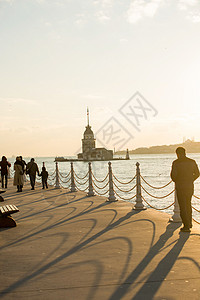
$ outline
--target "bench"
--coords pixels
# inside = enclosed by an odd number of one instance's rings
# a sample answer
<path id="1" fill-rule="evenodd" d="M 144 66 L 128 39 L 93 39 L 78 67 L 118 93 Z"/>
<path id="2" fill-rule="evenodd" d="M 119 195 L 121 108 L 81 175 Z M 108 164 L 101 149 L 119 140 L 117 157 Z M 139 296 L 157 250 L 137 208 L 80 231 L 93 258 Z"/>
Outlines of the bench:
<path id="1" fill-rule="evenodd" d="M 16 226 L 16 222 L 14 220 L 11 216 L 11 214 L 19 212 L 19 209 L 14 205 L 5 205 L 0 207 L 0 228 L 10 227 L 14 227 Z"/>
<path id="2" fill-rule="evenodd" d="M 4 200 L 2 196 L 0 196 L 0 202 L 3 202 Z M 2 193 L 6 193 L 5 192 L 4 190 L 0 190 L 0 194 Z"/>

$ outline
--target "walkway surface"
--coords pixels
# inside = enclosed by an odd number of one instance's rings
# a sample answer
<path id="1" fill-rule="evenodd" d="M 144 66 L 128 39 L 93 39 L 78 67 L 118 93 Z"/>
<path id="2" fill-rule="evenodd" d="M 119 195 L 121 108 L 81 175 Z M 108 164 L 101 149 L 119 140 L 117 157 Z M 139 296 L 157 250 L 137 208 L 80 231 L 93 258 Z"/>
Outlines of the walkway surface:
<path id="1" fill-rule="evenodd" d="M 4 204 L 14 204 L 20 209 L 19 213 L 12 215 L 17 222 L 17 228 L 0 229 L 0 299 L 64 299 L 71 300 L 94 299 L 103 300 L 110 299 L 114 300 L 121 299 L 171 299 L 200 299 L 200 226 L 194 224 L 191 233 L 179 233 L 181 224 L 169 223 L 169 214 L 148 209 L 144 211 L 134 211 L 131 204 L 120 201 L 113 203 L 107 203 L 103 197 L 87 197 L 83 192 L 71 193 L 66 190 L 50 188 L 42 191 L 41 186 L 37 186 L 35 191 L 30 191 L 30 187 L 27 183 L 22 193 L 16 193 L 10 182 L 8 191 L 2 194 L 5 200 Z"/>

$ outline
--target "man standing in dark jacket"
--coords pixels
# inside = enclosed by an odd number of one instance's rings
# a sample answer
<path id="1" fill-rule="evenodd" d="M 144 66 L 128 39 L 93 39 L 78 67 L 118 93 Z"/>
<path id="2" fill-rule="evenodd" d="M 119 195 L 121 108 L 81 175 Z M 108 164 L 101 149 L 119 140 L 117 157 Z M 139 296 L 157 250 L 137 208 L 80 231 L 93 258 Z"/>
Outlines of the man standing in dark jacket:
<path id="1" fill-rule="evenodd" d="M 31 186 L 32 187 L 31 190 L 34 190 L 35 189 L 35 185 L 36 173 L 37 172 L 39 176 L 39 172 L 38 165 L 35 163 L 34 158 L 31 158 L 31 160 L 27 165 L 26 169 L 26 173 L 29 174 Z"/>
<path id="2" fill-rule="evenodd" d="M 186 232 L 190 232 L 190 228 L 192 227 L 192 211 L 191 202 L 192 196 L 194 192 L 194 182 L 199 176 L 199 170 L 197 165 L 195 161 L 187 157 L 186 156 L 185 149 L 182 147 L 177 147 L 176 152 L 178 159 L 174 161 L 172 165 L 171 176 L 172 179 L 175 183 L 175 187 L 178 201 L 180 209 L 180 215 L 184 226 L 181 229 L 181 231 Z"/>
<path id="3" fill-rule="evenodd" d="M 2 188 L 4 188 L 4 177 L 5 179 L 5 188 L 7 188 L 7 184 L 8 172 L 8 166 L 10 169 L 11 165 L 9 162 L 8 162 L 6 157 L 4 156 L 2 156 L 2 160 L 0 162 L 1 174 Z"/>

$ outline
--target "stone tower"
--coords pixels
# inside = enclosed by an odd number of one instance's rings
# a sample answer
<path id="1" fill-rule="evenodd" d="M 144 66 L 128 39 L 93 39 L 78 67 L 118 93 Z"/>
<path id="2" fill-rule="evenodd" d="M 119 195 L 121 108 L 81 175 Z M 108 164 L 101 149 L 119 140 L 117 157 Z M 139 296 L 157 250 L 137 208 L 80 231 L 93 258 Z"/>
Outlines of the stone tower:
<path id="1" fill-rule="evenodd" d="M 82 150 L 83 154 L 86 153 L 90 152 L 91 150 L 91 149 L 95 148 L 95 143 L 94 134 L 91 128 L 92 127 L 88 125 L 87 124 L 86 129 L 84 133 L 84 138 L 82 140 Z"/>
<path id="2" fill-rule="evenodd" d="M 85 130 L 83 139 L 82 140 L 82 153 L 85 154 L 90 152 L 92 151 L 90 150 L 95 148 L 95 141 L 94 134 L 92 130 L 90 125 L 89 124 L 89 111 L 87 108 L 87 123 L 88 123 Z"/>

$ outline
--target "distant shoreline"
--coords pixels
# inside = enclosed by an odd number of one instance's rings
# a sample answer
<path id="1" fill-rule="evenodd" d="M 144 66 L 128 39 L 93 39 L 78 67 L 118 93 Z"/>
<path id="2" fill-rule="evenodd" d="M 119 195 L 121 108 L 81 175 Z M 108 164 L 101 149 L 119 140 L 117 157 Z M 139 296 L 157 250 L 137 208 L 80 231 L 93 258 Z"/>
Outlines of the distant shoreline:
<path id="1" fill-rule="evenodd" d="M 146 147 L 141 147 L 133 150 L 129 150 L 129 154 L 171 154 L 175 153 L 176 148 L 179 147 L 183 147 L 185 148 L 187 153 L 200 153 L 200 142 L 196 142 L 189 140 L 188 140 L 183 143 L 179 144 L 167 145 L 156 146 Z M 115 155 L 124 155 L 126 154 L 126 150 L 121 150 L 123 151 L 118 151 L 113 154 Z"/>

